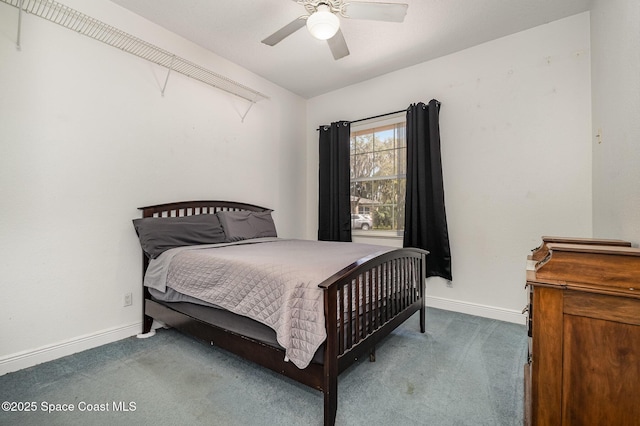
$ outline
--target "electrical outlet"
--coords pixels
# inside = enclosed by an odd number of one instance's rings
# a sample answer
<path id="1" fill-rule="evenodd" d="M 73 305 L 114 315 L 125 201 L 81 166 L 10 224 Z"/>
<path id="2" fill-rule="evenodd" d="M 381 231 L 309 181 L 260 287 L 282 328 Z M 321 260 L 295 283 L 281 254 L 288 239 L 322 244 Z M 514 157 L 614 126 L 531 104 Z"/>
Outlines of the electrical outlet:
<path id="1" fill-rule="evenodd" d="M 124 296 L 124 305 L 122 305 L 126 307 L 132 305 L 132 293 L 126 293 Z"/>

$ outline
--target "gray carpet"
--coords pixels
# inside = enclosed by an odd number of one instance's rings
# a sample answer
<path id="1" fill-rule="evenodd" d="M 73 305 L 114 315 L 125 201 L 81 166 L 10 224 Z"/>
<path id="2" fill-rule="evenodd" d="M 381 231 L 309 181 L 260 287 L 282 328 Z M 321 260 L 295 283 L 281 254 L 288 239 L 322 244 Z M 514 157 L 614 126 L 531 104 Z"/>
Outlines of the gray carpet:
<path id="1" fill-rule="evenodd" d="M 155 337 L 148 339 L 130 338 L 0 377 L 0 400 L 34 404 L 35 411 L 21 413 L 0 411 L 0 424 L 5 425 L 246 425 L 322 425 L 323 399 L 321 393 L 245 361 L 218 348 L 206 345 L 171 330 L 160 330 Z M 527 349 L 525 326 L 435 309 L 427 309 L 427 333 L 420 334 L 418 316 L 412 317 L 378 346 L 375 364 L 362 359 L 339 377 L 337 425 L 521 425 L 523 416 L 523 370 Z M 74 412 L 43 411 L 47 404 L 74 404 Z M 107 409 L 110 411 L 86 411 L 87 408 Z"/>

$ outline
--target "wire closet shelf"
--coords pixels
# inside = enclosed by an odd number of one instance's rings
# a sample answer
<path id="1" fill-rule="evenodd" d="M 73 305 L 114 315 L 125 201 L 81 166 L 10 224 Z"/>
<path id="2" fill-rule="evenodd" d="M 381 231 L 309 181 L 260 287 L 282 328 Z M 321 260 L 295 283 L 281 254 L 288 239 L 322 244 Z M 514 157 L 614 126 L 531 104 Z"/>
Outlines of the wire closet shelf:
<path id="1" fill-rule="evenodd" d="M 18 34 L 17 45 L 20 50 L 21 15 L 25 12 L 37 16 L 94 39 L 151 62 L 167 68 L 169 73 L 174 71 L 249 101 L 253 104 L 269 97 L 255 90 L 189 61 L 163 49 L 105 23 L 55 1 L 49 0 L 0 0 L 0 2 L 6 3 L 19 9 Z M 167 80 L 162 90 L 163 95 Z"/>

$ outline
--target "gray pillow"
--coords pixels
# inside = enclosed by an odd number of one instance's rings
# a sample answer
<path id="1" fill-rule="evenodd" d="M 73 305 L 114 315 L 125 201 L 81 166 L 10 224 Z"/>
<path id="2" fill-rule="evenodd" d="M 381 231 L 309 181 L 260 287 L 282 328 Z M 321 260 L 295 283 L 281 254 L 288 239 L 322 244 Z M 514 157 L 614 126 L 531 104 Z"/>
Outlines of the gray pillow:
<path id="1" fill-rule="evenodd" d="M 216 213 L 227 237 L 227 241 L 237 241 L 246 239 L 266 237 L 277 237 L 276 229 L 271 215 L 272 210 L 262 212 L 242 211 L 225 211 Z"/>
<path id="2" fill-rule="evenodd" d="M 213 214 L 204 214 L 181 217 L 158 217 L 134 219 L 133 224 L 140 241 L 141 246 L 145 254 L 152 259 L 157 257 L 166 250 L 177 247 L 191 245 L 221 243 L 227 241 L 224 232 L 217 216 Z"/>

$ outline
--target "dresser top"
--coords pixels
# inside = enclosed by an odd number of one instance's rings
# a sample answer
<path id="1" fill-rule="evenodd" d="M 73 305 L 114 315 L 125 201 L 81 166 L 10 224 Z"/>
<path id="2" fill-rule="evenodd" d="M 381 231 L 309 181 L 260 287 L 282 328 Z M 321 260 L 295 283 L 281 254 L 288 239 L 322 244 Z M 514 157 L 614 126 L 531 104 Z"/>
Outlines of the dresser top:
<path id="1" fill-rule="evenodd" d="M 544 259 L 536 261 L 533 267 L 529 267 L 527 273 L 527 283 L 533 285 L 540 285 L 583 290 L 610 294 L 612 293 L 636 297 L 640 297 L 640 249 L 626 246 L 615 246 L 584 244 L 547 243 L 548 253 Z"/>

